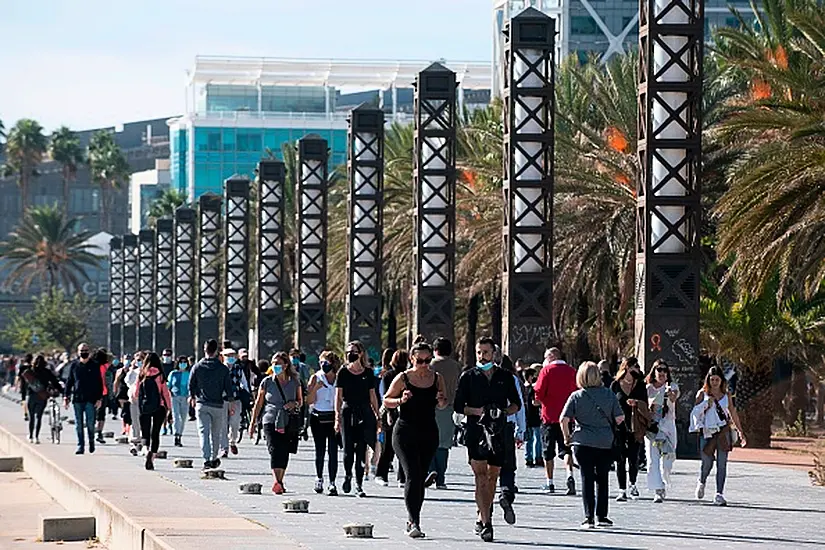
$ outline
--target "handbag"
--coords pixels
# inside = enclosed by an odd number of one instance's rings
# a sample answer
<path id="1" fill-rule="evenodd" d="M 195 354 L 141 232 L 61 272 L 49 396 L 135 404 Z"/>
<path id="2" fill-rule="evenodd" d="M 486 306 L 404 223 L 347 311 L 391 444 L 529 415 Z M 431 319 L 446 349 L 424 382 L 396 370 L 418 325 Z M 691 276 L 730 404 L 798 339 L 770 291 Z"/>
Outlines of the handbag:
<path id="1" fill-rule="evenodd" d="M 611 451 L 615 459 L 620 459 L 623 455 L 624 442 L 621 436 L 618 432 L 618 427 L 613 419 L 608 416 L 598 404 L 594 398 L 585 391 L 581 392 L 587 396 L 593 403 L 599 412 L 609 423 L 613 436 L 613 440 L 611 446 Z"/>
<path id="2" fill-rule="evenodd" d="M 302 424 L 299 409 L 287 410 L 283 410 L 288 413 L 287 422 L 285 428 L 285 433 L 288 437 L 297 439 L 302 428 Z M 285 404 L 287 403 L 283 390 L 277 376 L 272 376 L 277 386 L 279 392 Z"/>

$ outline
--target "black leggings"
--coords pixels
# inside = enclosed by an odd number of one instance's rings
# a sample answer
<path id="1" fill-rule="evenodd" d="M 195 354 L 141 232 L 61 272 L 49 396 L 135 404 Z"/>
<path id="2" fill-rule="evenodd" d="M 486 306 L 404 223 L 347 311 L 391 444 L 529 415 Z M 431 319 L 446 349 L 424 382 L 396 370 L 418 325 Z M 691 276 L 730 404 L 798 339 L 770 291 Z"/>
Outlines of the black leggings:
<path id="1" fill-rule="evenodd" d="M 612 450 L 575 445 L 573 449 L 576 460 L 580 466 L 582 486 L 582 495 L 585 518 L 593 520 L 607 518 L 608 510 L 609 471 L 613 458 Z"/>
<path id="2" fill-rule="evenodd" d="M 637 480 L 639 466 L 640 444 L 631 433 L 625 436 L 625 441 L 622 447 L 622 455 L 617 461 L 617 469 L 616 469 L 619 486 L 621 490 L 626 490 L 628 470 L 631 485 L 635 485 Z"/>
<path id="3" fill-rule="evenodd" d="M 342 435 L 344 451 L 344 468 L 346 477 L 351 479 L 352 475 L 353 464 L 355 468 L 356 481 L 358 486 L 362 485 L 365 469 L 367 446 L 368 446 L 365 435 L 365 428 L 361 425 L 353 426 L 353 410 L 347 406 L 342 412 Z"/>
<path id="4" fill-rule="evenodd" d="M 330 483 L 334 484 L 337 476 L 338 464 L 338 447 L 336 434 L 334 426 L 334 422 L 321 423 L 317 416 L 310 414 L 310 428 L 312 432 L 315 449 L 315 465 L 317 478 L 322 480 L 323 476 L 324 462 L 325 454 L 328 454 L 328 471 Z"/>
<path id="5" fill-rule="evenodd" d="M 394 428 L 392 444 L 406 475 L 404 496 L 410 522 L 417 525 L 420 523 L 420 515 L 425 493 L 425 480 L 429 471 L 429 467 L 438 445 L 438 428 L 436 423 L 420 425 L 399 420 Z"/>
<path id="6" fill-rule="evenodd" d="M 160 440 L 160 433 L 162 425 L 165 420 L 168 410 L 164 407 L 160 407 L 155 412 L 148 414 L 140 414 L 139 421 L 141 433 L 141 438 L 145 446 L 150 446 L 150 452 L 155 453 L 158 451 Z"/>
<path id="7" fill-rule="evenodd" d="M 26 401 L 26 405 L 28 410 L 29 438 L 38 437 L 41 431 L 42 419 L 46 406 L 46 402 L 32 395 L 30 395 Z"/>

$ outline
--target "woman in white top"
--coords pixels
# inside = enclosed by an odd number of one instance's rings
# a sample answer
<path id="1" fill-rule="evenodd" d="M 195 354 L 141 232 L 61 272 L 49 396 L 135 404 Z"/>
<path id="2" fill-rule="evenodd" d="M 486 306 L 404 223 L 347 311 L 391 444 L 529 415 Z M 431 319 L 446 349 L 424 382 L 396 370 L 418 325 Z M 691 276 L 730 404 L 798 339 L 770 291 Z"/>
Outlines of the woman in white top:
<path id="1" fill-rule="evenodd" d="M 732 429 L 733 425 L 739 432 L 742 447 L 746 445 L 744 434 L 732 397 L 727 390 L 727 382 L 720 367 L 712 367 L 707 374 L 703 388 L 697 393 L 696 404 L 691 415 L 691 431 L 700 431 L 701 472 L 696 491 L 696 499 L 703 499 L 705 490 L 705 484 L 714 463 L 714 454 L 716 465 L 716 495 L 714 501 L 716 505 L 723 506 L 727 504 L 723 494 L 725 482 L 728 455 L 734 444 Z"/>
<path id="2" fill-rule="evenodd" d="M 311 407 L 310 418 L 310 425 L 315 446 L 315 465 L 317 478 L 315 485 L 315 493 L 322 494 L 324 485 L 323 474 L 325 453 L 328 454 L 328 464 L 329 484 L 327 492 L 330 497 L 338 494 L 335 483 L 338 467 L 338 438 L 335 431 L 335 404 L 336 390 L 335 385 L 336 373 L 340 365 L 340 360 L 332 351 L 325 351 L 319 356 L 320 370 L 312 376 L 309 383 L 307 400 Z"/>
<path id="3" fill-rule="evenodd" d="M 676 457 L 677 438 L 676 423 L 676 406 L 680 393 L 678 385 L 672 381 L 671 373 L 667 364 L 662 360 L 656 360 L 647 378 L 647 393 L 650 410 L 653 416 L 652 421 L 658 424 L 658 433 L 647 432 L 646 443 L 648 462 L 647 484 L 650 491 L 654 491 L 654 502 L 663 502 L 666 495 L 666 489 L 671 488 L 671 473 Z"/>

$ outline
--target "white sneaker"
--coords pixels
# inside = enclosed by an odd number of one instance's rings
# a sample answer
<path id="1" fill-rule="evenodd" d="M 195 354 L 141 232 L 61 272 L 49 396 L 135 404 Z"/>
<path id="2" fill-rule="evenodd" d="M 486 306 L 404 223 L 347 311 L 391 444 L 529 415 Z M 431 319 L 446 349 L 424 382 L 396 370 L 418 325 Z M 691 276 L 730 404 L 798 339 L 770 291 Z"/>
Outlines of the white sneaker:
<path id="1" fill-rule="evenodd" d="M 664 498 L 662 490 L 657 490 L 654 496 L 653 501 L 655 503 L 662 503 L 664 502 Z"/>
<path id="2" fill-rule="evenodd" d="M 636 485 L 631 483 L 629 491 L 629 495 L 634 498 L 638 498 L 640 495 L 639 491 Z"/>
<path id="3" fill-rule="evenodd" d="M 723 495 L 719 493 L 717 493 L 714 500 L 714 504 L 718 506 L 727 506 L 727 503 Z"/>
<path id="4" fill-rule="evenodd" d="M 697 500 L 701 500 L 704 498 L 705 492 L 705 483 L 701 482 L 697 483 L 695 494 Z"/>
<path id="5" fill-rule="evenodd" d="M 28 440 L 29 443 L 34 443 L 34 439 L 33 437 L 29 437 Z"/>
<path id="6" fill-rule="evenodd" d="M 388 486 L 388 482 L 386 480 L 379 477 L 374 477 L 374 482 L 378 485 L 383 487 L 387 487 Z"/>
<path id="7" fill-rule="evenodd" d="M 36 437 L 34 441 L 35 444 L 37 445 L 41 444 L 40 443 L 39 437 Z"/>

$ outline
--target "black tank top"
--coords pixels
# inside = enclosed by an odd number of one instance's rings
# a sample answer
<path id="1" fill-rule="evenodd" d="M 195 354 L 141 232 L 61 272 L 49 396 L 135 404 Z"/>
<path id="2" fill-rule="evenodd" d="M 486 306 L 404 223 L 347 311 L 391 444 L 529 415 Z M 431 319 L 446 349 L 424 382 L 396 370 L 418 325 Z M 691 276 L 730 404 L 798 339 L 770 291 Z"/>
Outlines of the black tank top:
<path id="1" fill-rule="evenodd" d="M 400 411 L 399 414 L 400 420 L 410 423 L 424 424 L 430 422 L 435 422 L 435 409 L 437 404 L 438 382 L 438 374 L 435 373 L 433 384 L 429 387 L 425 388 L 420 388 L 410 383 L 407 374 L 404 372 L 402 376 L 405 384 L 405 390 L 409 390 L 412 394 L 410 399 L 399 407 Z"/>

